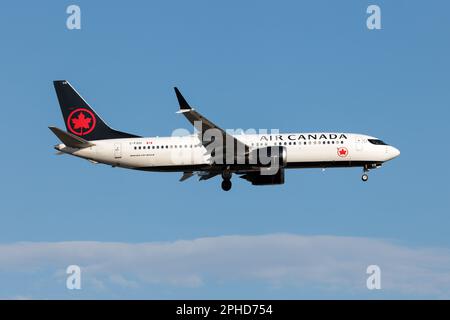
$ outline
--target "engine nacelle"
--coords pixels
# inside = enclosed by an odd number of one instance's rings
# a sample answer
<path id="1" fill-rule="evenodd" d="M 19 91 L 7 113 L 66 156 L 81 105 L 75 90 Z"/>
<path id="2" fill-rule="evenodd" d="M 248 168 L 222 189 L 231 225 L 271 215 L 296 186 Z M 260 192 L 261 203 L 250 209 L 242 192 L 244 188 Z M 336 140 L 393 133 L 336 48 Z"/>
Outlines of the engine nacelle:
<path id="1" fill-rule="evenodd" d="M 285 147 L 281 146 L 271 146 L 267 147 L 264 147 L 253 150 L 249 153 L 248 159 L 248 163 L 256 166 L 257 167 L 261 167 L 284 168 L 287 164 L 287 151 Z"/>
<path id="2" fill-rule="evenodd" d="M 260 173 L 262 172 L 249 173 L 242 176 L 240 177 L 249 181 L 254 185 L 277 185 L 284 184 L 285 180 L 284 175 L 284 169 L 280 168 L 277 172 L 276 174 L 272 174 L 266 175 Z"/>

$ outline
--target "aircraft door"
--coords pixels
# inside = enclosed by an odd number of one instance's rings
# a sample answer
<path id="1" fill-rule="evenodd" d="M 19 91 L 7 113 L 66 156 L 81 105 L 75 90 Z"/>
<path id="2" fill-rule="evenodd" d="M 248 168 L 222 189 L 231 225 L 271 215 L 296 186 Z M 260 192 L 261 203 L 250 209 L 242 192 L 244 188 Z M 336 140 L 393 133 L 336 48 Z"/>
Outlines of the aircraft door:
<path id="1" fill-rule="evenodd" d="M 356 136 L 355 141 L 355 147 L 356 151 L 362 151 L 363 149 L 363 142 L 362 137 L 358 136 Z"/>
<path id="2" fill-rule="evenodd" d="M 116 159 L 120 159 L 122 157 L 122 153 L 121 144 L 119 143 L 115 143 L 114 146 L 114 158 Z"/>

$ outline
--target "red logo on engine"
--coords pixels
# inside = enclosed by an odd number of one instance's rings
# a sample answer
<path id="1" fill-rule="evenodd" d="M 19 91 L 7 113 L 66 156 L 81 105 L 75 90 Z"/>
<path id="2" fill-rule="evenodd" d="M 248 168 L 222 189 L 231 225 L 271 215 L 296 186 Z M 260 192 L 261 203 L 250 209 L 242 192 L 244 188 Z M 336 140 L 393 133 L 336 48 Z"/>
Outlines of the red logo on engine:
<path id="1" fill-rule="evenodd" d="M 70 132 L 80 136 L 86 135 L 93 131 L 95 127 L 96 123 L 96 119 L 94 115 L 90 110 L 83 108 L 78 108 L 70 113 L 67 122 L 67 126 Z"/>
<path id="2" fill-rule="evenodd" d="M 344 147 L 339 147 L 337 150 L 337 152 L 338 156 L 343 157 L 347 157 L 348 153 L 348 149 Z"/>

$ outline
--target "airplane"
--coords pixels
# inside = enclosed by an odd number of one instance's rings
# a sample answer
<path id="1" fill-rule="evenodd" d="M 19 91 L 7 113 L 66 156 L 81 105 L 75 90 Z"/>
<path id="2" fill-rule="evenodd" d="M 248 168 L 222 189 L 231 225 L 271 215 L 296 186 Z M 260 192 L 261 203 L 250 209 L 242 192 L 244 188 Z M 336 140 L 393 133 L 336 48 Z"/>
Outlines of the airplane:
<path id="1" fill-rule="evenodd" d="M 285 169 L 345 167 L 361 167 L 363 171 L 361 179 L 368 182 L 368 171 L 377 168 L 400 155 L 400 151 L 375 137 L 361 134 L 335 132 L 331 133 L 320 132 L 316 133 L 279 133 L 255 132 L 251 134 L 232 134 L 216 125 L 191 107 L 178 89 L 174 88 L 179 106 L 179 110 L 196 129 L 193 134 L 181 136 L 157 137 L 144 137 L 112 129 L 100 117 L 66 80 L 58 80 L 53 82 L 67 131 L 52 126 L 48 128 L 63 142 L 54 146 L 59 154 L 67 154 L 110 166 L 137 170 L 159 172 L 182 172 L 180 181 L 184 181 L 196 175 L 201 180 L 207 180 L 217 176 L 223 177 L 221 186 L 224 191 L 229 191 L 232 186 L 231 179 L 233 174 L 248 181 L 253 185 L 279 185 L 285 183 Z"/>

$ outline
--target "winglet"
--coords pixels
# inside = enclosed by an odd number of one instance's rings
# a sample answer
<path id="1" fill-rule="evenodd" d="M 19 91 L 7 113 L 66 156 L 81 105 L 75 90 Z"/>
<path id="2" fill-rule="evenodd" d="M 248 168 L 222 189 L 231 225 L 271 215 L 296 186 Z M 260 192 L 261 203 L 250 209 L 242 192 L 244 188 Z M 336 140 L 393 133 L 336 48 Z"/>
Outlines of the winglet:
<path id="1" fill-rule="evenodd" d="M 181 93 L 178 89 L 177 87 L 174 87 L 175 92 L 179 103 L 180 111 L 187 111 L 192 110 L 192 109 L 187 102 Z"/>

